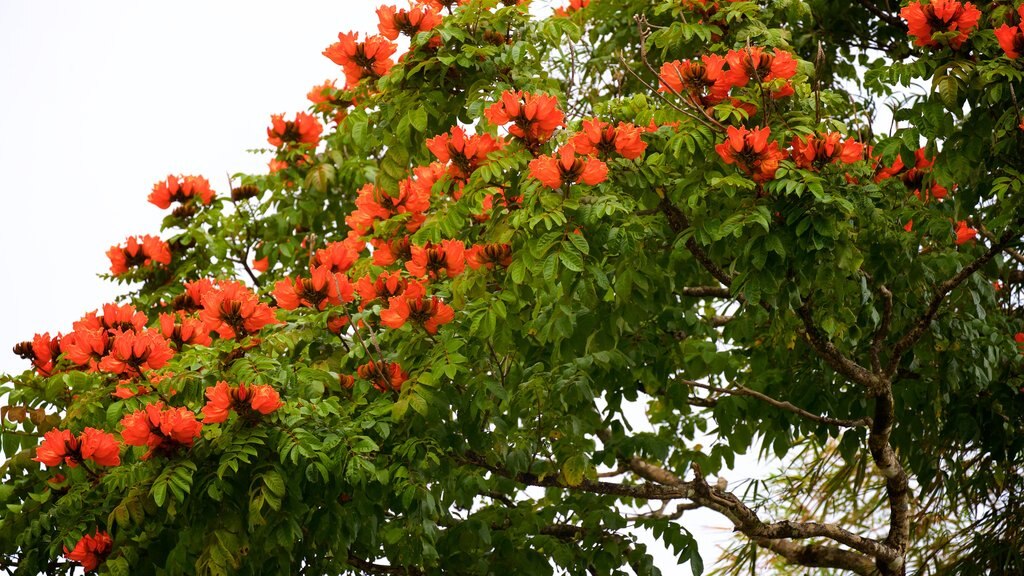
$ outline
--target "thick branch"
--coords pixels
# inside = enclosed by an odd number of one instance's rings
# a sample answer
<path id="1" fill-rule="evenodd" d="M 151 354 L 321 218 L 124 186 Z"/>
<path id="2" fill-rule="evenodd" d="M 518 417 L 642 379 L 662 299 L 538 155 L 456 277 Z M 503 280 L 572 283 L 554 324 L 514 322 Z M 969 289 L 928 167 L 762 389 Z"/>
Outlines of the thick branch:
<path id="1" fill-rule="evenodd" d="M 729 287 L 713 286 L 696 286 L 694 287 L 682 287 L 677 293 L 683 296 L 712 298 L 731 298 Z"/>
<path id="2" fill-rule="evenodd" d="M 788 540 L 775 540 L 753 539 L 757 545 L 772 551 L 794 564 L 809 567 L 817 567 L 841 569 L 851 571 L 861 576 L 871 576 L 877 573 L 875 565 L 868 557 L 851 551 L 836 547 L 817 544 L 801 545 Z"/>
<path id="3" fill-rule="evenodd" d="M 902 573 L 903 567 L 902 559 L 909 543 L 909 483 L 907 475 L 890 444 L 889 440 L 895 420 L 893 396 L 890 387 L 881 395 L 876 397 L 873 423 L 869 434 L 868 445 L 873 460 L 879 471 L 886 480 L 886 490 L 890 511 L 890 520 L 889 533 L 885 541 L 888 546 L 898 551 L 899 562 L 889 561 L 885 572 L 897 574 Z"/>
<path id="4" fill-rule="evenodd" d="M 685 241 L 686 247 L 708 273 L 727 288 L 731 286 L 732 280 L 731 276 L 713 262 L 707 253 L 696 242 L 692 236 Z M 677 234 L 690 227 L 688 220 L 684 214 L 663 195 L 659 206 L 667 218 L 671 229 Z"/>
<path id="5" fill-rule="evenodd" d="M 825 360 L 833 369 L 853 382 L 860 384 L 873 391 L 877 391 L 885 388 L 885 382 L 880 377 L 843 355 L 833 343 L 827 339 L 813 323 L 809 303 L 806 302 L 797 310 L 804 324 L 804 335 L 806 340 L 819 356 Z"/>

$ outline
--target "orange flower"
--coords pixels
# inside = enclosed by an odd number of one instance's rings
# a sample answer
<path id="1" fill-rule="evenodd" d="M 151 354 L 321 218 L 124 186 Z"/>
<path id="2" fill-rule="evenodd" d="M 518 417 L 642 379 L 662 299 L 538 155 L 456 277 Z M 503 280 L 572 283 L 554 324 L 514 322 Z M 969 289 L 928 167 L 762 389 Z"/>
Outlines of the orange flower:
<path id="1" fill-rule="evenodd" d="M 219 381 L 215 386 L 206 388 L 205 394 L 208 401 L 202 410 L 205 424 L 225 422 L 231 409 L 247 419 L 253 419 L 256 413 L 266 415 L 275 411 L 283 405 L 277 392 L 272 386 L 266 385 L 242 384 L 232 387 L 227 382 Z"/>
<path id="2" fill-rule="evenodd" d="M 310 278 L 286 278 L 276 283 L 273 294 L 280 307 L 287 310 L 293 310 L 301 306 L 324 310 L 329 305 L 338 305 L 343 302 L 351 302 L 354 297 L 354 289 L 348 277 L 344 274 L 331 272 L 328 266 L 319 266 L 312 269 Z"/>
<path id="3" fill-rule="evenodd" d="M 773 90 L 772 97 L 777 98 L 792 95 L 793 89 L 788 80 L 795 75 L 797 68 L 797 62 L 790 53 L 777 48 L 773 49 L 773 53 L 766 52 L 764 48 L 758 46 L 729 51 L 725 57 L 729 67 L 727 74 L 727 82 L 732 86 L 745 86 L 752 80 L 762 83 L 767 83 L 777 80 L 787 80 L 782 86 Z"/>
<path id="4" fill-rule="evenodd" d="M 267 128 L 268 142 L 278 148 L 293 144 L 315 146 L 319 141 L 323 128 L 320 122 L 314 117 L 303 112 L 297 112 L 294 121 L 285 121 L 282 114 L 272 114 L 272 125 Z"/>
<path id="5" fill-rule="evenodd" d="M 14 353 L 20 357 L 29 360 L 40 375 L 45 376 L 50 375 L 61 351 L 60 346 L 61 335 L 51 338 L 48 332 L 41 335 L 35 334 L 32 341 L 21 342 L 14 347 Z"/>
<path id="6" fill-rule="evenodd" d="M 140 458 L 146 460 L 158 451 L 169 456 L 182 447 L 191 447 L 194 441 L 201 433 L 202 423 L 196 420 L 193 412 L 183 407 L 165 409 L 162 401 L 147 405 L 144 409 L 125 415 L 121 421 L 123 438 L 126 444 L 134 446 L 146 446 L 150 449 Z"/>
<path id="7" fill-rule="evenodd" d="M 205 278 L 189 282 L 184 284 L 184 293 L 178 296 L 173 300 L 172 305 L 175 310 L 190 312 L 198 311 L 202 306 L 202 298 L 206 293 L 215 289 L 213 283 L 210 279 Z"/>
<path id="8" fill-rule="evenodd" d="M 753 178 L 754 182 L 764 182 L 773 179 L 779 166 L 779 162 L 784 156 L 775 141 L 769 143 L 770 129 L 766 127 L 751 130 L 730 126 L 727 130 L 727 138 L 725 142 L 716 146 L 716 151 L 726 164 L 734 164 Z"/>
<path id="9" fill-rule="evenodd" d="M 792 143 L 792 156 L 797 166 L 803 168 L 815 171 L 819 170 L 829 163 L 840 162 L 851 164 L 863 159 L 863 145 L 851 139 L 841 143 L 842 135 L 833 131 L 822 136 L 814 135 L 808 135 L 805 140 L 799 137 L 795 137 Z"/>
<path id="10" fill-rule="evenodd" d="M 411 259 L 405 263 L 405 267 L 413 276 L 422 278 L 428 276 L 432 279 L 437 279 L 443 271 L 448 278 L 452 278 L 463 272 L 465 265 L 465 247 L 461 241 L 449 239 L 443 241 L 439 244 L 428 243 L 422 247 L 415 245 L 411 247 Z"/>
<path id="11" fill-rule="evenodd" d="M 101 359 L 108 354 L 111 342 L 107 330 L 99 330 L 77 329 L 61 339 L 60 344 L 62 354 L 77 366 L 84 367 L 89 371 L 96 371 Z"/>
<path id="12" fill-rule="evenodd" d="M 408 236 L 403 236 L 387 241 L 376 239 L 371 239 L 371 243 L 374 248 L 372 260 L 374 265 L 379 266 L 388 266 L 399 260 L 405 261 L 411 259 L 411 242 Z"/>
<path id="13" fill-rule="evenodd" d="M 110 270 L 113 275 L 118 276 L 127 272 L 129 268 L 147 266 L 154 262 L 165 265 L 170 264 L 171 258 L 169 245 L 157 237 L 146 235 L 141 237 L 129 237 L 124 248 L 117 245 L 111 247 L 106 253 L 111 262 Z"/>
<path id="14" fill-rule="evenodd" d="M 381 34 L 390 40 L 396 40 L 401 33 L 411 37 L 421 32 L 431 30 L 441 23 L 442 19 L 438 9 L 426 4 L 412 5 L 408 10 L 400 9 L 392 5 L 379 7 L 376 12 L 379 19 L 378 29 Z"/>
<path id="15" fill-rule="evenodd" d="M 583 120 L 581 132 L 573 136 L 570 141 L 574 146 L 577 153 L 588 155 L 609 155 L 616 153 L 630 160 L 634 160 L 642 155 L 648 145 L 641 139 L 642 130 L 628 123 L 620 123 L 617 127 L 598 119 Z"/>
<path id="16" fill-rule="evenodd" d="M 112 343 L 108 355 L 103 358 L 99 364 L 99 369 L 106 372 L 131 376 L 138 376 L 147 371 L 160 368 L 175 354 L 166 341 L 157 331 L 151 329 L 140 332 L 131 331 L 123 332 L 117 330 L 112 333 Z"/>
<path id="17" fill-rule="evenodd" d="M 408 281 L 402 277 L 401 272 L 396 270 L 391 272 L 383 272 L 372 282 L 368 276 L 361 277 L 354 286 L 361 299 L 360 310 L 379 299 L 387 301 L 392 297 L 403 293 L 408 285 Z"/>
<path id="18" fill-rule="evenodd" d="M 962 220 L 956 223 L 955 232 L 957 245 L 962 245 L 966 243 L 971 242 L 977 237 L 977 230 L 969 227 L 966 221 Z"/>
<path id="19" fill-rule="evenodd" d="M 962 3 L 956 0 L 930 0 L 926 5 L 919 0 L 906 5 L 899 13 L 907 22 L 909 34 L 915 38 L 914 44 L 924 47 L 938 47 L 940 42 L 933 40 L 933 34 L 957 31 L 959 35 L 949 40 L 949 45 L 957 50 L 968 37 L 970 32 L 977 24 L 982 13 L 971 3 Z"/>
<path id="20" fill-rule="evenodd" d="M 342 241 L 343 242 L 330 242 L 322 249 L 316 251 L 313 256 L 310 263 L 311 267 L 316 267 L 325 266 L 333 273 L 342 273 L 347 271 L 359 258 L 359 252 L 352 248 L 350 243 Z"/>
<path id="21" fill-rule="evenodd" d="M 363 379 L 371 382 L 375 389 L 381 392 L 390 390 L 397 391 L 401 389 L 401 385 L 408 379 L 408 374 L 403 371 L 398 363 L 390 362 L 375 362 L 371 361 L 358 367 L 357 372 L 358 376 Z"/>
<path id="22" fill-rule="evenodd" d="M 365 185 L 359 191 L 355 203 L 357 208 L 372 219 L 387 220 L 395 215 L 403 213 L 412 213 L 414 219 L 430 208 L 430 197 L 429 190 L 424 191 L 422 187 L 415 187 L 411 179 L 406 179 L 399 183 L 399 192 L 397 197 L 392 197 L 386 192 L 372 184 Z"/>
<path id="23" fill-rule="evenodd" d="M 359 33 L 353 32 L 348 33 L 338 33 L 339 42 L 334 43 L 324 50 L 323 54 L 335 63 L 343 67 L 349 88 L 353 86 L 362 78 L 366 76 L 377 78 L 386 74 L 395 63 L 390 58 L 397 49 L 397 45 L 382 36 L 369 36 L 362 42 L 357 41 Z"/>
<path id="24" fill-rule="evenodd" d="M 216 288 L 206 292 L 203 297 L 200 318 L 208 330 L 217 332 L 223 338 L 243 337 L 258 331 L 268 324 L 278 323 L 270 306 L 260 302 L 258 297 L 242 284 L 235 281 L 219 281 Z"/>
<path id="25" fill-rule="evenodd" d="M 1024 51 L 1024 5 L 1017 7 L 1018 19 L 1018 24 L 1015 26 L 1011 26 L 1005 23 L 994 31 L 996 37 L 1000 46 L 1009 58 L 1014 59 L 1018 58 Z"/>
<path id="26" fill-rule="evenodd" d="M 381 323 L 393 329 L 398 329 L 408 321 L 419 324 L 430 334 L 436 334 L 440 326 L 451 322 L 454 318 L 454 310 L 436 296 L 426 298 L 422 293 L 422 287 L 416 290 L 409 289 L 403 295 L 390 298 L 389 307 L 380 313 Z"/>
<path id="27" fill-rule="evenodd" d="M 163 313 L 159 315 L 159 321 L 161 334 L 170 341 L 174 343 L 174 347 L 180 351 L 184 345 L 194 345 L 209 346 L 213 343 L 208 329 L 199 319 L 188 316 L 179 311 L 175 314 Z"/>
<path id="28" fill-rule="evenodd" d="M 49 467 L 59 466 L 63 461 L 71 467 L 76 467 L 85 460 L 90 460 L 101 466 L 116 466 L 120 464 L 119 454 L 120 446 L 112 434 L 93 428 L 86 428 L 77 439 L 69 430 L 52 430 L 44 434 L 44 439 L 42 443 L 37 449 L 37 455 L 33 460 L 44 464 Z"/>
<path id="29" fill-rule="evenodd" d="M 523 140 L 530 146 L 535 146 L 548 140 L 557 128 L 564 125 L 564 114 L 558 107 L 558 102 L 555 97 L 545 94 L 504 91 L 499 101 L 487 108 L 484 113 L 487 119 L 497 127 L 512 123 L 507 129 L 511 135 Z"/>
<path id="30" fill-rule="evenodd" d="M 451 162 L 453 176 L 464 179 L 468 178 L 476 169 L 486 161 L 488 154 L 502 148 L 505 141 L 496 140 L 490 135 L 476 135 L 468 137 L 461 127 L 456 126 L 451 129 L 450 134 L 442 134 L 427 140 L 426 144 L 428 149 L 443 163 Z"/>
<path id="31" fill-rule="evenodd" d="M 727 60 L 717 55 L 703 55 L 700 60 L 674 61 L 663 64 L 659 72 L 660 92 L 674 92 L 689 98 L 696 104 L 706 106 L 718 103 L 725 99 L 733 84 L 724 69 Z"/>
<path id="32" fill-rule="evenodd" d="M 264 273 L 268 270 L 269 264 L 269 257 L 264 257 L 262 258 L 254 258 L 251 264 L 252 269 L 257 272 Z"/>
<path id="33" fill-rule="evenodd" d="M 591 0 L 569 0 L 569 4 L 565 7 L 556 8 L 553 15 L 563 17 L 567 17 L 572 14 L 575 13 L 589 5 Z"/>
<path id="34" fill-rule="evenodd" d="M 78 563 L 88 572 L 95 570 L 103 563 L 112 550 L 113 540 L 109 534 L 98 529 L 93 535 L 85 535 L 77 542 L 73 550 L 69 551 L 65 545 L 64 554 L 67 559 Z"/>
<path id="35" fill-rule="evenodd" d="M 469 266 L 474 270 L 478 269 L 482 266 L 490 269 L 497 265 L 504 267 L 508 267 L 511 263 L 512 259 L 512 249 L 509 244 L 501 243 L 478 245 L 473 246 L 466 252 L 466 259 Z"/>
<path id="36" fill-rule="evenodd" d="M 215 193 L 210 187 L 209 181 L 201 176 L 180 176 L 168 175 L 166 179 L 155 184 L 152 191 L 148 197 L 149 202 L 163 209 L 167 209 L 173 201 L 184 204 L 192 198 L 198 198 L 205 206 L 211 203 Z"/>
<path id="37" fill-rule="evenodd" d="M 531 161 L 529 165 L 530 175 L 549 188 L 556 189 L 579 182 L 588 185 L 596 185 L 606 180 L 608 168 L 604 162 L 592 157 L 576 158 L 574 145 L 570 142 L 560 148 L 556 156 L 542 156 Z"/>

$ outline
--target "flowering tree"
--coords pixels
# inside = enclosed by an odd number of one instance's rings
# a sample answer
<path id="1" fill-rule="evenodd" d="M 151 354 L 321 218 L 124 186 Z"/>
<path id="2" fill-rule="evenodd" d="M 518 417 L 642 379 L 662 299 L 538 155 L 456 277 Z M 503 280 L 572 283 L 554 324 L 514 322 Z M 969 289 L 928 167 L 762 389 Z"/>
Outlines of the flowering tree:
<path id="1" fill-rule="evenodd" d="M 698 573 L 704 569 L 685 512 L 702 507 L 724 515 L 738 533 L 720 571 L 816 569 L 864 574 L 1024 572 L 1024 405 L 1021 229 L 1024 222 L 1024 9 L 1004 0 L 978 7 L 953 0 L 862 1 L 574 0 L 548 17 L 532 16 L 525 0 L 427 1 L 379 8 L 380 35 L 343 34 L 323 51 L 345 77 L 312 88 L 309 111 L 271 116 L 267 134 L 274 153 L 267 174 L 239 174 L 219 193 L 202 176 L 172 175 L 154 185 L 148 201 L 168 213 L 160 236 L 140 235 L 110 249 L 110 278 L 127 286 L 123 300 L 86 314 L 67 331 L 42 333 L 14 348 L 32 366 L 2 384 L 0 569 L 13 573 L 179 574 L 659 573 L 638 533 L 647 530 Z M 749 449 L 782 459 L 783 473 L 737 485 L 718 475 Z M 875 113 L 893 101 L 891 128 L 881 133 Z"/>

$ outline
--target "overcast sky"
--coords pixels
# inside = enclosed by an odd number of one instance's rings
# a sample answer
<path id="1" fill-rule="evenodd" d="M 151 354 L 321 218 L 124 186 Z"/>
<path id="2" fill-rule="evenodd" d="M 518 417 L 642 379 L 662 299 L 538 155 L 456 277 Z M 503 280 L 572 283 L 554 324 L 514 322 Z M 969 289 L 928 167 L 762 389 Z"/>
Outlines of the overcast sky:
<path id="1" fill-rule="evenodd" d="M 145 200 L 154 182 L 171 173 L 206 175 L 218 193 L 227 193 L 226 173 L 265 171 L 269 156 L 249 154 L 245 150 L 265 146 L 270 113 L 290 113 L 307 108 L 306 93 L 314 85 L 340 76 L 340 69 L 320 54 L 343 30 L 375 31 L 377 1 L 347 0 L 289 2 L 256 0 L 179 0 L 175 2 L 0 0 L 0 175 L 0 299 L 8 312 L 0 325 L 0 372 L 22 372 L 28 364 L 10 353 L 10 347 L 38 332 L 70 331 L 70 323 L 119 294 L 118 286 L 95 277 L 110 266 L 104 252 L 130 235 L 157 233 L 163 212 Z M 706 560 L 716 557 L 712 543 L 729 537 L 720 516 L 699 512 L 688 513 L 684 524 L 698 536 Z M 659 565 L 672 575 L 671 555 L 659 554 Z"/>

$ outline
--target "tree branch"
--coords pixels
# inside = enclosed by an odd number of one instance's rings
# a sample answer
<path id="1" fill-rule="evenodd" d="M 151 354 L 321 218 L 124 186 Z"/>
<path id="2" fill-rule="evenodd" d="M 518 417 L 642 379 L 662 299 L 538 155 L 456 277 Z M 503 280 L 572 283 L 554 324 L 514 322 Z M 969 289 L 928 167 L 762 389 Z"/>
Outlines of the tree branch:
<path id="1" fill-rule="evenodd" d="M 872 422 L 870 418 L 863 418 L 850 420 L 818 415 L 798 407 L 787 401 L 781 401 L 738 384 L 734 384 L 729 388 L 721 388 L 689 380 L 679 380 L 687 385 L 704 389 L 712 392 L 734 396 L 745 396 L 755 398 L 777 408 L 797 415 L 803 418 L 824 424 L 845 427 L 870 427 Z"/>
<path id="2" fill-rule="evenodd" d="M 682 296 L 713 298 L 731 298 L 729 287 L 711 286 L 696 286 L 694 287 L 684 287 L 678 290 L 678 294 Z"/>
<path id="3" fill-rule="evenodd" d="M 885 386 L 885 382 L 882 378 L 851 360 L 841 353 L 836 346 L 823 335 L 813 322 L 810 310 L 809 300 L 800 306 L 798 313 L 804 324 L 804 335 L 806 340 L 819 356 L 825 360 L 834 370 L 851 381 L 862 385 L 872 391 L 881 391 Z"/>

